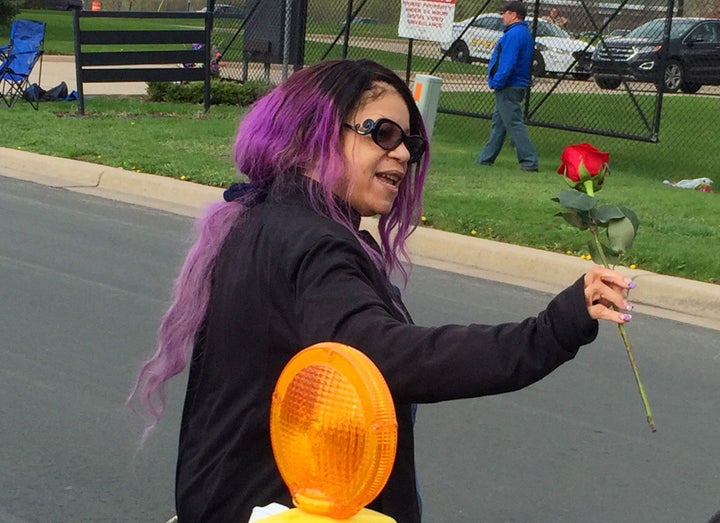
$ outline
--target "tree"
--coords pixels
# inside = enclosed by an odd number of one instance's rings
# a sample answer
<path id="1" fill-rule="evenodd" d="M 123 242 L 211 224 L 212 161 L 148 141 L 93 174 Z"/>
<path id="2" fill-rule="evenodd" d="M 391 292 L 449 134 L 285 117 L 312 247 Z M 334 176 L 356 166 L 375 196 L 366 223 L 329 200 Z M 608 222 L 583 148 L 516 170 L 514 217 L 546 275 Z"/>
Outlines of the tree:
<path id="1" fill-rule="evenodd" d="M 18 15 L 21 10 L 24 0 L 0 0 L 0 27 L 6 27 L 10 26 L 15 17 Z"/>

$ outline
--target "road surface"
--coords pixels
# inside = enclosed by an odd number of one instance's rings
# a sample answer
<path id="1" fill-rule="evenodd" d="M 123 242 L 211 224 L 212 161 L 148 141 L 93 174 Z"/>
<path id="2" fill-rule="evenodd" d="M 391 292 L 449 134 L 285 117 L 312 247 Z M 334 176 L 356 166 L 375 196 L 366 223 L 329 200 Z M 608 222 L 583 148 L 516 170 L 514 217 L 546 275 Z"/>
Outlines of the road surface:
<path id="1" fill-rule="evenodd" d="M 174 461 L 185 374 L 169 386 L 167 415 L 143 449 L 136 448 L 142 423 L 122 407 L 139 362 L 151 352 L 158 322 L 167 304 L 170 285 L 188 245 L 189 218 L 0 177 L 0 333 L 0 442 L 0 521 L 4 523 L 57 522 L 163 522 L 173 514 Z M 720 421 L 717 404 L 720 393 L 718 331 L 637 314 L 629 328 L 659 431 L 650 433 L 626 358 L 615 328 L 605 324 L 597 341 L 547 379 L 523 391 L 495 397 L 421 406 L 417 418 L 417 460 L 427 523 L 530 522 L 703 523 L 720 507 Z M 404 296 L 418 324 L 511 321 L 536 313 L 550 297 L 540 292 L 417 266 Z"/>

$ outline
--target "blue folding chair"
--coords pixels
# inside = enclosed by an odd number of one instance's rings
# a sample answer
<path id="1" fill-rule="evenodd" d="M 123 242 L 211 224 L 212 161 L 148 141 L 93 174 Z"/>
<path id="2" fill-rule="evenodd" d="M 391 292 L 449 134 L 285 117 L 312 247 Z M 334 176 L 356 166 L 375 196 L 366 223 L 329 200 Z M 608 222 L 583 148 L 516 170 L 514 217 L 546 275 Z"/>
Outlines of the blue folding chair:
<path id="1" fill-rule="evenodd" d="M 0 57 L 3 61 L 0 65 L 0 96 L 9 108 L 19 99 L 26 99 L 36 111 L 39 106 L 39 102 L 25 98 L 25 91 L 29 85 L 29 78 L 36 64 L 40 63 L 40 75 L 42 71 L 42 58 L 46 24 L 38 21 L 19 19 L 14 21 L 11 29 L 9 45 L 0 47 Z"/>

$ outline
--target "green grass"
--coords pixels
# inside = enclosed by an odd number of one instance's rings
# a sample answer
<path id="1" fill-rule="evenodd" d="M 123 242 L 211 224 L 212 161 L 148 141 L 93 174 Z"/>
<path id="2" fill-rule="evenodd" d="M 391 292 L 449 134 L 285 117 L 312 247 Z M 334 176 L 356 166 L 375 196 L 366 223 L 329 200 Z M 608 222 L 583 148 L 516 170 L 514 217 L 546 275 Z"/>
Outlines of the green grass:
<path id="1" fill-rule="evenodd" d="M 637 239 L 625 263 L 636 263 L 639 267 L 655 272 L 720 283 L 720 202 L 717 195 L 665 186 L 661 181 L 706 176 L 712 178 L 717 159 L 701 149 L 702 141 L 698 141 L 697 150 L 679 150 L 666 143 L 654 144 L 531 127 L 529 132 L 539 152 L 541 169 L 540 175 L 531 175 L 518 171 L 513 149 L 507 144 L 493 168 L 483 168 L 473 163 L 489 130 L 489 122 L 439 115 L 433 141 L 434 161 L 426 188 L 425 215 L 436 228 L 467 234 L 475 229 L 480 237 L 560 252 L 587 253 L 588 234 L 578 231 L 552 215 L 561 208 L 549 200 L 566 187 L 561 177 L 553 172 L 559 164 L 559 155 L 566 144 L 587 141 L 611 153 L 611 172 L 602 191 L 598 195 L 602 203 L 626 205 L 636 211 L 641 221 Z M 697 99 L 687 98 L 668 100 L 669 110 L 687 111 Z M 674 129 L 668 124 L 662 134 L 688 133 L 694 129 Z M 671 119 L 682 126 L 685 120 Z M 720 122 L 709 122 L 710 127 Z"/>
<path id="2" fill-rule="evenodd" d="M 73 19 L 72 12 L 41 10 L 28 10 L 21 12 L 18 18 L 22 18 L 46 22 L 45 52 L 49 54 L 74 54 L 74 40 Z M 157 19 L 132 19 L 132 30 L 167 30 L 179 27 L 203 27 L 203 20 Z M 128 19 L 106 18 L 99 18 L 93 19 L 81 18 L 81 29 L 95 29 L 118 30 L 128 29 Z M 117 46 L 90 46 L 85 50 L 100 51 L 118 51 Z M 7 42 L 9 38 L 10 27 L 0 27 L 0 42 Z M 161 49 L 161 46 L 147 46 L 139 45 L 133 46 L 133 50 Z"/>
<path id="3" fill-rule="evenodd" d="M 482 169 L 473 162 L 489 130 L 489 121 L 439 114 L 433 135 L 433 161 L 426 187 L 424 210 L 428 226 L 464 234 L 475 230 L 480 237 L 558 252 L 586 253 L 587 235 L 568 226 L 554 214 L 561 209 L 550 199 L 567 186 L 555 172 L 564 145 L 587 140 L 611 154 L 611 171 L 604 188 L 598 195 L 602 203 L 627 205 L 635 210 L 642 221 L 637 240 L 626 262 L 651 271 L 720 284 L 720 208 L 718 195 L 664 186 L 662 180 L 714 175 L 708 167 L 716 162 L 703 150 L 678 150 L 661 145 L 531 127 L 531 136 L 539 151 L 542 172 L 534 175 L 518 171 L 513 149 L 507 144 L 494 166 Z M 231 106 L 214 106 L 206 116 L 200 106 L 150 102 L 129 98 L 97 98 L 86 101 L 86 117 L 78 119 L 74 102 L 44 103 L 36 113 L 25 103 L 0 112 L 0 128 L 14 130 L 0 135 L 2 146 L 116 166 L 223 187 L 236 178 L 231 152 L 232 138 L 243 109 Z M 691 111 L 698 97 L 678 97 L 668 101 L 668 110 Z M 689 132 L 694 129 L 665 127 L 664 133 Z M 719 116 L 705 114 L 706 121 Z M 708 127 L 720 124 L 708 121 Z"/>
<path id="4" fill-rule="evenodd" d="M 490 121 L 438 114 L 433 135 L 433 163 L 427 180 L 424 207 L 426 226 L 501 241 L 575 255 L 587 253 L 588 235 L 572 228 L 554 214 L 561 209 L 550 199 L 567 186 L 555 173 L 561 151 L 567 144 L 588 141 L 611 154 L 611 173 L 599 197 L 603 203 L 622 204 L 634 209 L 642 221 L 636 242 L 625 262 L 655 272 L 720 284 L 720 202 L 717 195 L 667 187 L 661 181 L 707 176 L 719 183 L 717 154 L 702 145 L 716 143 L 720 116 L 711 97 L 666 97 L 663 104 L 663 125 L 659 143 L 646 143 L 530 126 L 530 133 L 540 155 L 540 174 L 518 172 L 514 150 L 507 144 L 493 168 L 480 168 L 474 161 L 489 133 Z M 24 103 L 10 110 L 0 107 L 0 146 L 15 148 L 174 177 L 217 186 L 228 185 L 236 176 L 231 153 L 232 139 L 243 108 L 215 105 L 206 116 L 199 105 L 148 102 L 132 98 L 86 98 L 86 118 L 77 118 L 75 103 L 43 103 L 37 113 Z M 558 94 L 536 108 L 537 117 L 549 121 L 581 122 L 583 108 L 608 104 L 601 112 L 608 119 L 619 118 L 627 133 L 642 131 L 643 121 L 633 113 L 623 97 L 605 97 L 582 93 Z M 72 53 L 72 19 L 66 12 L 35 11 L 23 13 L 28 18 L 48 20 L 47 50 Z M 454 108 L 465 93 L 442 93 L 441 107 Z M 491 93 L 473 92 L 477 108 L 492 108 Z M 388 65 L 404 71 L 404 56 L 387 52 Z M 308 42 L 306 54 L 313 56 L 325 47 Z M 167 25 L 166 19 L 147 23 Z M 477 65 L 447 64 L 459 68 Z M 648 105 L 647 99 L 640 97 L 638 103 Z M 539 103 L 536 93 L 530 105 Z M 100 19 L 104 22 L 118 22 L 114 19 Z M 569 107 L 578 111 L 569 115 Z"/>
<path id="5" fill-rule="evenodd" d="M 74 37 L 72 13 L 59 11 L 33 10 L 21 12 L 20 17 L 46 22 L 47 28 L 45 43 L 45 52 L 49 54 L 74 54 Z M 228 19 L 217 19 L 214 26 L 213 42 L 231 58 L 242 56 L 243 36 L 235 34 L 239 21 Z M 144 19 L 132 19 L 133 30 L 167 30 L 178 27 L 196 26 L 202 27 L 202 20 Z M 127 29 L 127 19 L 109 18 L 81 18 L 82 29 Z M 407 58 L 405 54 L 373 50 L 373 59 L 382 63 L 395 70 L 405 71 Z M 360 27 L 363 38 L 389 38 L 398 39 L 396 26 L 377 24 Z M 305 45 L 305 63 L 314 63 L 327 53 L 329 43 L 315 42 L 308 40 Z M 477 65 L 454 63 L 447 60 L 442 67 L 445 73 L 458 73 L 469 72 L 477 75 Z M 336 36 L 340 30 L 341 24 L 320 23 L 308 28 L 308 33 L 321 33 Z M 438 60 L 415 56 L 413 60 L 413 67 L 422 70 L 430 70 Z M 348 50 L 348 58 L 368 57 L 368 48 L 350 46 Z M 342 57 L 342 38 L 331 50 L 327 57 L 331 59 Z M 85 46 L 84 51 L 118 51 L 117 46 Z M 160 46 L 134 45 L 133 50 L 176 48 L 172 46 Z M 9 28 L 0 28 L 0 42 L 8 41 L 9 37 Z M 226 50 L 226 45 L 232 41 L 231 47 Z"/>
<path id="6" fill-rule="evenodd" d="M 209 185 L 224 186 L 233 178 L 234 170 L 230 148 L 234 132 L 243 109 L 236 106 L 213 106 L 209 113 L 205 115 L 201 105 L 149 102 L 133 98 L 90 98 L 86 99 L 86 117 L 76 117 L 77 105 L 73 102 L 42 103 L 38 112 L 33 111 L 28 104 L 18 104 L 10 110 L 0 110 L 0 121 L 3 129 L 13 129 L 13 133 L 2 133 L 0 145 L 123 168 L 130 170 L 176 177 L 184 176 L 189 180 Z"/>

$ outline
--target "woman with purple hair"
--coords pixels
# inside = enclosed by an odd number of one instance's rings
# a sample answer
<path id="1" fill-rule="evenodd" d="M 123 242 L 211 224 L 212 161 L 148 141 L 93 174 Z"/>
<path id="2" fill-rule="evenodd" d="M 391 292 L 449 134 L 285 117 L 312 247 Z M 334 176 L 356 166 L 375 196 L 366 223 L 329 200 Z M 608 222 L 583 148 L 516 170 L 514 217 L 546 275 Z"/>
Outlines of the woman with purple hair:
<path id="1" fill-rule="evenodd" d="M 407 260 L 406 241 L 421 216 L 422 189 L 429 162 L 426 130 L 409 88 L 391 70 L 369 60 L 324 61 L 299 71 L 255 103 L 240 124 L 235 143 L 236 164 L 249 182 L 230 186 L 223 201 L 212 206 L 198 224 L 198 236 L 176 281 L 172 303 L 160 325 L 157 351 L 140 370 L 130 402 L 139 402 L 157 421 L 164 412 L 164 384 L 191 363 L 181 425 L 176 483 L 176 506 L 179 522 L 246 522 L 253 507 L 276 502 L 291 506 L 291 498 L 274 462 L 269 433 L 270 398 L 280 372 L 297 351 L 321 341 L 336 341 L 355 347 L 369 356 L 380 369 L 394 398 L 398 425 L 398 447 L 393 471 L 382 493 L 368 506 L 403 523 L 421 521 L 416 485 L 413 434 L 414 404 L 488 395 L 520 389 L 546 376 L 596 337 L 599 318 L 622 324 L 631 318 L 623 312 L 631 307 L 625 298 L 630 283 L 620 274 L 597 266 L 552 300 L 540 315 L 515 324 L 424 327 L 414 325 L 389 277 L 394 271 L 406 277 L 402 262 Z M 361 216 L 379 215 L 378 242 L 359 228 Z"/>

